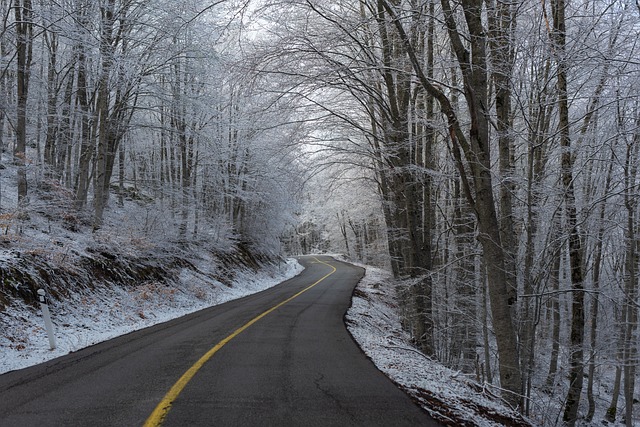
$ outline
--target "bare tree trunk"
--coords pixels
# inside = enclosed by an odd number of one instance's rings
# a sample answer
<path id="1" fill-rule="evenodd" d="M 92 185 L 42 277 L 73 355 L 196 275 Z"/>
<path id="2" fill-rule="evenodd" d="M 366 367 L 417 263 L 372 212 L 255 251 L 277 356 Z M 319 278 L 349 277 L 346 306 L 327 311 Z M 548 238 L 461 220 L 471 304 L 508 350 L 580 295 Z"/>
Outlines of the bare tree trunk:
<path id="1" fill-rule="evenodd" d="M 45 171 L 46 176 L 50 176 L 58 170 L 56 163 L 57 158 L 56 153 L 56 144 L 58 127 L 58 123 L 56 118 L 57 110 L 57 74 L 56 70 L 57 62 L 58 35 L 54 32 L 45 32 L 44 35 L 49 51 L 49 56 L 47 78 L 47 127 L 44 152 L 44 160 L 45 166 L 48 170 Z"/>
<path id="2" fill-rule="evenodd" d="M 588 380 L 587 387 L 588 409 L 586 420 L 591 422 L 595 413 L 596 405 L 593 391 L 597 353 L 596 349 L 597 343 L 597 335 L 599 303 L 600 272 L 601 272 L 603 249 L 603 238 L 605 230 L 605 221 L 606 205 L 604 202 L 600 204 L 599 221 L 599 227 L 596 237 L 595 250 L 593 264 L 593 286 L 591 299 L 590 318 L 590 348 L 588 368 Z M 612 156 L 610 160 L 604 187 L 604 194 L 608 194 L 610 189 L 614 160 L 614 152 L 612 149 Z"/>
<path id="3" fill-rule="evenodd" d="M 91 161 L 94 153 L 95 147 L 93 140 L 95 134 L 94 130 L 97 124 L 97 121 L 94 113 L 91 109 L 91 102 L 88 92 L 87 57 L 85 48 L 81 40 L 76 46 L 77 52 L 77 97 L 81 118 L 81 134 L 80 151 L 75 181 L 75 207 L 79 210 L 86 206 L 88 193 Z M 78 31 L 81 35 L 83 30 L 88 24 L 88 20 L 86 7 L 81 7 L 78 12 Z"/>
<path id="4" fill-rule="evenodd" d="M 13 49 L 12 44 L 8 41 L 7 30 L 11 14 L 10 12 L 11 2 L 6 0 L 0 1 L 0 16 L 2 16 L 2 27 L 0 30 L 0 57 L 5 58 L 9 57 L 10 53 Z M 9 86 L 11 78 L 9 69 L 4 72 L 0 73 L 0 95 L 8 105 L 11 99 Z M 2 156 L 6 150 L 5 135 L 5 127 L 7 107 L 3 106 L 0 109 L 0 164 L 2 161 Z M 2 188 L 0 179 L 0 210 L 2 205 Z"/>
<path id="5" fill-rule="evenodd" d="M 583 384 L 584 366 L 584 324 L 585 320 L 584 299 L 584 279 L 581 237 L 578 228 L 578 223 L 573 174 L 573 154 L 571 150 L 570 129 L 567 88 L 567 64 L 565 56 L 566 38 L 565 13 L 565 5 L 564 0 L 552 0 L 553 18 L 553 40 L 555 48 L 558 71 L 557 77 L 560 143 L 562 149 L 561 162 L 561 175 L 564 193 L 564 199 L 566 222 L 568 237 L 572 292 L 572 314 L 570 338 L 569 373 L 569 387 L 567 395 L 563 420 L 570 426 L 574 426 L 577 420 L 578 411 Z"/>
<path id="6" fill-rule="evenodd" d="M 358 262 L 363 262 L 363 248 L 362 241 L 363 227 L 360 223 L 356 223 L 349 217 L 348 223 L 354 235 L 354 249 L 355 257 Z"/>
<path id="7" fill-rule="evenodd" d="M 72 143 L 74 133 L 73 128 L 74 128 L 72 114 L 75 114 L 73 103 L 74 81 L 74 73 L 70 71 L 64 92 L 61 109 L 61 117 L 58 130 L 56 134 L 58 140 L 55 144 L 54 154 L 57 158 L 53 162 L 57 166 L 54 175 L 57 179 L 62 179 L 69 189 L 74 178 L 72 178 L 71 165 L 73 161 L 71 153 Z M 80 103 L 80 88 L 77 88 L 77 98 L 76 102 Z M 84 117 L 81 112 L 80 122 L 82 127 Z"/>
<path id="8" fill-rule="evenodd" d="M 347 231 L 345 214 L 345 210 L 340 213 L 336 213 L 340 230 L 345 244 L 346 254 L 347 257 L 350 257 L 350 253 L 349 242 Z"/>
<path id="9" fill-rule="evenodd" d="M 125 149 L 123 144 L 121 144 L 119 149 L 118 160 L 118 184 L 119 189 L 118 194 L 118 205 L 122 207 L 124 204 L 124 196 L 125 188 L 124 184 L 125 176 Z"/>
<path id="10" fill-rule="evenodd" d="M 465 372 L 471 372 L 475 364 L 476 330 L 476 295 L 474 285 L 475 265 L 473 241 L 474 219 L 461 194 L 459 181 L 454 181 L 454 225 L 456 252 L 455 257 L 458 265 L 456 277 L 456 296 L 457 300 L 456 307 L 459 313 L 457 322 L 452 326 L 454 331 L 454 348 L 460 348 L 453 354 L 460 362 L 460 368 Z"/>
<path id="11" fill-rule="evenodd" d="M 618 337 L 617 342 L 616 357 L 617 361 L 611 400 L 604 417 L 605 421 L 615 422 L 618 410 L 618 403 L 621 389 L 623 368 L 625 352 L 625 336 L 627 320 L 627 311 L 624 306 L 624 300 L 621 307 L 614 307 L 615 312 L 614 314 L 616 322 L 618 326 L 617 331 Z M 624 265 L 620 268 L 625 268 Z"/>
<path id="12" fill-rule="evenodd" d="M 482 302 L 483 306 L 482 311 L 483 337 L 484 355 L 484 363 L 487 383 L 491 384 L 493 381 L 493 377 L 491 363 L 490 343 L 489 336 L 488 303 L 487 294 L 487 290 L 486 269 L 483 261 L 481 264 L 481 272 L 480 272 L 482 292 L 483 297 Z"/>
<path id="13" fill-rule="evenodd" d="M 180 138 L 182 171 L 181 181 L 182 193 L 182 203 L 181 222 L 179 230 L 181 238 L 186 238 L 186 234 L 188 226 L 190 199 L 189 199 L 192 175 L 192 157 L 193 159 L 192 142 L 187 138 L 186 138 L 183 131 Z"/>
<path id="14" fill-rule="evenodd" d="M 629 427 L 633 426 L 633 413 L 636 367 L 638 361 L 637 336 L 638 314 L 637 302 L 638 292 L 638 281 L 637 274 L 640 257 L 639 243 L 636 237 L 636 231 L 638 224 L 636 209 L 637 203 L 637 191 L 638 151 L 640 147 L 640 132 L 636 131 L 633 141 L 627 144 L 625 171 L 625 207 L 627 211 L 627 244 L 625 284 L 623 309 L 626 313 L 626 321 L 624 325 L 623 361 L 625 409 L 625 425 Z M 636 123 L 636 128 L 640 123 L 640 115 Z"/>
<path id="15" fill-rule="evenodd" d="M 132 117 L 137 100 L 137 95 L 135 91 L 136 80 L 127 80 L 125 71 L 114 63 L 115 53 L 127 57 L 129 46 L 129 36 L 132 29 L 132 17 L 128 15 L 132 2 L 126 2 L 120 3 L 117 12 L 115 6 L 115 0 L 107 0 L 101 7 L 101 23 L 100 46 L 101 62 L 97 93 L 96 110 L 99 123 L 99 129 L 95 162 L 94 191 L 94 229 L 101 228 L 104 212 L 108 202 L 110 193 L 110 183 L 119 148 Z M 119 83 L 114 95 L 109 86 L 112 73 Z M 116 12 L 119 25 L 116 26 Z"/>
<path id="16" fill-rule="evenodd" d="M 111 139 L 114 133 L 112 126 L 119 125 L 112 122 L 109 112 L 110 106 L 110 92 L 109 83 L 111 70 L 113 65 L 114 39 L 113 31 L 114 23 L 115 0 L 106 0 L 104 4 L 100 6 L 101 20 L 100 49 L 101 59 L 101 65 L 97 91 L 96 112 L 98 123 L 98 138 L 95 162 L 94 191 L 94 197 L 93 201 L 94 213 L 93 225 L 94 231 L 102 226 L 104 211 L 108 192 L 107 165 L 109 154 L 109 148 L 112 144 Z"/>
<path id="17" fill-rule="evenodd" d="M 523 281 L 523 292 L 525 296 L 520 303 L 522 328 L 521 332 L 523 371 L 523 385 L 525 389 L 525 415 L 529 415 L 533 372 L 535 363 L 535 336 L 541 300 L 540 296 L 534 296 L 543 281 L 539 274 L 534 274 L 535 254 L 535 240 L 538 234 L 538 228 L 539 216 L 537 207 L 544 203 L 544 197 L 540 189 L 541 188 L 548 150 L 546 142 L 550 123 L 550 111 L 553 105 L 548 102 L 549 95 L 547 90 L 543 90 L 532 97 L 531 113 L 533 126 L 530 131 L 529 140 L 527 182 L 527 200 L 526 233 L 527 239 L 525 245 Z M 541 74 L 547 81 L 550 69 L 550 62 L 547 61 Z M 557 304 L 557 295 L 551 297 Z M 554 371 L 549 378 L 549 382 L 553 380 Z M 554 256 L 558 259 L 557 252 Z"/>
<path id="18" fill-rule="evenodd" d="M 3 18 L 2 21 L 2 27 L 0 30 L 0 57 L 5 58 L 9 57 L 12 48 L 11 44 L 8 40 L 7 29 L 9 25 L 10 13 L 10 8 L 11 2 L 5 0 L 0 1 L 0 13 Z M 6 149 L 5 138 L 6 107 L 0 107 L 0 162 Z M 9 87 L 10 73 L 8 69 L 6 71 L 0 74 L 0 96 L 4 98 L 6 103 L 10 103 Z M 0 196 L 1 194 L 1 187 L 0 189 Z"/>
<path id="19" fill-rule="evenodd" d="M 421 314 L 420 321 L 423 329 L 422 333 L 424 337 L 422 348 L 425 353 L 430 356 L 435 356 L 435 348 L 433 302 L 433 280 L 432 275 L 433 263 L 432 239 L 435 211 L 433 197 L 432 180 L 429 174 L 423 174 L 422 195 L 421 244 L 421 252 L 423 272 L 424 276 L 420 288 L 420 293 L 416 299 L 416 304 Z M 434 161 L 434 147 L 436 135 L 432 123 L 435 117 L 433 96 L 427 93 L 425 97 L 425 112 L 426 124 L 424 128 L 422 155 L 418 162 L 426 170 L 432 169 Z M 429 18 L 426 39 L 426 66 L 428 78 L 433 78 L 434 69 L 435 17 L 435 0 L 429 0 Z"/>
<path id="20" fill-rule="evenodd" d="M 515 191 L 515 186 L 513 182 L 513 166 L 515 162 L 513 155 L 513 132 L 511 120 L 511 80 L 514 57 L 513 50 L 513 30 L 516 24 L 516 16 L 513 3 L 500 1 L 496 3 L 492 0 L 486 0 L 488 12 L 489 44 L 493 66 L 492 78 L 495 85 L 495 96 L 496 126 L 498 134 L 499 167 L 501 179 L 499 189 L 500 225 L 502 244 L 505 249 L 505 258 L 507 273 L 509 299 L 515 301 L 517 297 L 516 265 L 517 239 L 513 216 L 513 206 L 512 195 Z"/>
<path id="21" fill-rule="evenodd" d="M 16 138 L 16 144 L 14 150 L 14 160 L 17 166 L 18 190 L 18 204 L 21 206 L 27 202 L 26 148 L 27 103 L 29 91 L 29 82 L 32 59 L 32 44 L 33 38 L 32 9 L 31 0 L 18 0 L 14 8 L 16 28 L 17 70 L 16 74 L 17 80 L 17 118 L 15 130 Z"/>
<path id="22" fill-rule="evenodd" d="M 552 335 L 552 345 L 549 368 L 545 384 L 546 390 L 552 390 L 554 385 L 558 368 L 558 363 L 560 344 L 560 338 L 561 318 L 559 296 L 560 263 L 561 259 L 560 253 L 556 252 L 553 257 L 550 274 L 551 290 L 551 307 L 553 324 Z"/>
<path id="23" fill-rule="evenodd" d="M 622 376 L 622 369 L 619 364 L 616 368 L 613 386 L 612 395 L 612 399 L 610 404 L 606 412 L 605 416 L 605 420 L 611 422 L 615 422 L 617 414 L 617 409 L 621 386 Z M 620 347 L 619 352 L 619 356 L 621 360 L 622 357 L 622 350 Z"/>

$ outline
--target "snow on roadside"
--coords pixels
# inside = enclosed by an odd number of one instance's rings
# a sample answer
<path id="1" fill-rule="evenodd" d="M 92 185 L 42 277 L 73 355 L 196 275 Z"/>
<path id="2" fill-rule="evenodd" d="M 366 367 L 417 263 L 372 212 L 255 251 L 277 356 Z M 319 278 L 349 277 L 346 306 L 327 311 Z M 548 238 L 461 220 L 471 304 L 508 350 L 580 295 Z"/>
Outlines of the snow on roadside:
<path id="1" fill-rule="evenodd" d="M 366 266 L 366 274 L 355 290 L 352 305 L 346 315 L 347 327 L 354 338 L 375 365 L 415 400 L 436 419 L 447 425 L 489 427 L 509 425 L 514 426 L 530 426 L 518 414 L 501 404 L 488 388 L 459 372 L 449 369 L 425 356 L 412 346 L 408 335 L 402 330 L 395 295 L 395 287 L 389 272 Z"/>
<path id="2" fill-rule="evenodd" d="M 258 272 L 241 271 L 236 276 L 231 287 L 211 279 L 204 264 L 199 266 L 199 272 L 184 269 L 178 284 L 172 285 L 150 283 L 132 289 L 114 288 L 101 288 L 86 294 L 76 294 L 64 303 L 55 303 L 50 306 L 57 339 L 57 348 L 50 351 L 41 312 L 16 302 L 0 313 L 0 374 L 40 363 L 127 333 L 163 322 L 209 307 L 261 291 L 274 286 L 300 273 L 304 268 L 294 259 L 289 259 L 286 264 L 266 268 Z"/>

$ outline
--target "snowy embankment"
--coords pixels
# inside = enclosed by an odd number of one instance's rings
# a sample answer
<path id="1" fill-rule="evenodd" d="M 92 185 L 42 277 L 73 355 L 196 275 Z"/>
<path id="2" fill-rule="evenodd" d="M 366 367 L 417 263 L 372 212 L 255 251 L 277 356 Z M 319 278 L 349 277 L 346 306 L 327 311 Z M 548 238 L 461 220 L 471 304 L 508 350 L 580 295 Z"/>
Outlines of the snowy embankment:
<path id="1" fill-rule="evenodd" d="M 367 267 L 366 275 L 355 290 L 351 306 L 346 317 L 347 326 L 351 334 L 374 364 L 436 419 L 447 425 L 488 427 L 501 426 L 530 426 L 531 424 L 522 419 L 518 414 L 501 404 L 499 400 L 488 388 L 459 372 L 451 370 L 428 358 L 413 347 L 407 334 L 402 330 L 397 304 L 394 297 L 396 291 L 390 274 L 383 270 Z"/>
<path id="2" fill-rule="evenodd" d="M 102 286 L 86 292 L 71 293 L 63 302 L 55 301 L 50 305 L 57 339 L 57 348 L 50 351 L 41 312 L 23 303 L 14 301 L 6 310 L 0 312 L 0 374 L 9 371 L 37 364 L 85 347 L 149 326 L 176 318 L 195 311 L 264 290 L 298 274 L 303 268 L 296 260 L 290 259 L 280 265 L 265 266 L 257 272 L 250 269 L 236 271 L 230 283 L 222 283 L 215 279 L 215 265 L 207 256 L 198 261 L 197 265 L 182 269 L 177 280 L 163 283 L 151 281 L 136 287 Z"/>

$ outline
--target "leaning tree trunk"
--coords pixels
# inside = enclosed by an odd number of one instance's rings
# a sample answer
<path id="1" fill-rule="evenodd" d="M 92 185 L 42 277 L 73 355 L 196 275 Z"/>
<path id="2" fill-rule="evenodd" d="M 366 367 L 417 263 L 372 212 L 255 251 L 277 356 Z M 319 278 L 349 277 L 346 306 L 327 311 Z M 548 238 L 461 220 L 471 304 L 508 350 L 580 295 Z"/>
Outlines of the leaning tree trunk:
<path id="1" fill-rule="evenodd" d="M 489 285 L 489 294 L 498 348 L 501 384 L 505 392 L 504 399 L 514 406 L 521 407 L 522 384 L 519 363 L 518 346 L 511 311 L 513 300 L 509 298 L 505 253 L 501 241 L 500 228 L 493 191 L 488 114 L 486 110 L 488 86 L 486 49 L 486 37 L 482 20 L 483 1 L 477 0 L 463 0 L 462 5 L 469 33 L 471 52 L 467 48 L 462 35 L 458 30 L 451 4 L 448 0 L 441 0 L 448 34 L 464 80 L 464 91 L 471 123 L 468 139 L 465 135 L 449 98 L 426 77 L 421 63 L 400 19 L 395 14 L 394 7 L 384 0 L 379 0 L 391 16 L 422 87 L 439 102 L 441 110 L 448 122 L 454 157 L 460 173 L 465 195 L 477 214 L 479 232 L 478 238 L 483 248 L 483 255 L 486 266 Z"/>
<path id="2" fill-rule="evenodd" d="M 448 0 L 441 1 L 452 46 L 458 60 L 463 75 L 465 96 L 471 123 L 469 134 L 468 145 L 461 145 L 468 168 L 471 172 L 475 197 L 468 186 L 464 189 L 475 210 L 478 220 L 478 239 L 482 245 L 489 283 L 489 293 L 500 360 L 500 377 L 502 387 L 509 392 L 504 398 L 514 406 L 521 406 L 521 397 L 522 385 L 516 336 L 510 308 L 515 302 L 509 287 L 510 279 L 507 270 L 507 255 L 503 244 L 494 195 L 491 165 L 488 112 L 484 109 L 488 103 L 488 86 L 486 46 L 487 42 L 482 17 L 483 2 L 479 0 L 466 0 L 462 2 L 465 18 L 470 35 L 471 53 L 467 50 L 458 31 L 450 4 Z M 460 163 L 459 171 L 464 176 L 466 168 Z"/>

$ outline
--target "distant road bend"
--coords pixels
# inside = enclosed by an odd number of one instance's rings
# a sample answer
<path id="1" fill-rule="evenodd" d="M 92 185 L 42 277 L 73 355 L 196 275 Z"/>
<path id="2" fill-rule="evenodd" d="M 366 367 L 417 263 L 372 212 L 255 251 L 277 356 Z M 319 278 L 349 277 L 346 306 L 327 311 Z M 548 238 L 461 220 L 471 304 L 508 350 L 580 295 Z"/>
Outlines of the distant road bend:
<path id="1" fill-rule="evenodd" d="M 271 289 L 105 342 L 37 366 L 0 375 L 0 426 L 226 426 L 440 426 L 420 409 L 370 362 L 352 340 L 343 323 L 343 316 L 349 305 L 352 291 L 362 275 L 362 269 L 325 257 L 303 257 L 299 260 L 306 268 L 302 274 Z"/>

